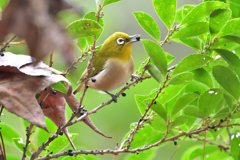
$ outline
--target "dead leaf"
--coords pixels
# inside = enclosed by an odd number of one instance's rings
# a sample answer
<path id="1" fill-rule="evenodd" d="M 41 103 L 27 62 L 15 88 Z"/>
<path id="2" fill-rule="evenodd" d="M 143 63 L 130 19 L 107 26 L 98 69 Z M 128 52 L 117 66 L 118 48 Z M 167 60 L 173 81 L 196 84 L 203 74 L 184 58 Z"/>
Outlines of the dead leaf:
<path id="1" fill-rule="evenodd" d="M 59 11 L 64 8 L 62 0 L 46 0 L 42 1 L 22 0 L 10 0 L 8 4 L 4 10 L 2 15 L 2 19 L 0 22 L 0 42 L 4 42 L 5 38 L 9 33 L 13 33 L 17 36 L 25 39 L 31 56 L 36 58 L 37 62 L 42 59 L 56 49 L 60 50 L 64 58 L 69 64 L 72 62 L 74 49 L 71 39 L 65 34 L 65 30 L 56 22 L 55 18 L 55 14 Z M 60 3 L 57 6 L 56 3 Z"/>
<path id="2" fill-rule="evenodd" d="M 62 126 L 67 123 L 66 122 L 65 108 L 66 104 L 66 102 L 62 92 L 57 91 L 54 93 L 52 92 L 52 88 L 48 87 L 48 88 L 41 92 L 41 94 L 39 98 L 38 99 L 39 104 L 41 104 L 41 107 L 45 116 L 52 120 L 57 126 Z M 65 128 L 64 128 L 63 132 L 67 137 L 71 145 L 76 152 L 76 149 L 72 141 L 71 141 L 67 127 Z M 61 117 L 61 122 L 60 120 L 60 115 Z M 59 124 L 60 121 L 61 123 Z"/>

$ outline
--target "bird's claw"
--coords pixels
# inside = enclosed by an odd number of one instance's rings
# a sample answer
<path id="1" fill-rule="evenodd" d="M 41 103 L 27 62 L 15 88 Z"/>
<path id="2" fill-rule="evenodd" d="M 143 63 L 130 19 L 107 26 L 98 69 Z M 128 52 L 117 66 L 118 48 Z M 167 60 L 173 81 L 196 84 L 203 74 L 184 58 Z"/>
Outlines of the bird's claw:
<path id="1" fill-rule="evenodd" d="M 134 78 L 138 84 L 139 81 L 142 82 L 142 77 L 137 75 L 131 75 L 131 80 L 132 82 Z"/>

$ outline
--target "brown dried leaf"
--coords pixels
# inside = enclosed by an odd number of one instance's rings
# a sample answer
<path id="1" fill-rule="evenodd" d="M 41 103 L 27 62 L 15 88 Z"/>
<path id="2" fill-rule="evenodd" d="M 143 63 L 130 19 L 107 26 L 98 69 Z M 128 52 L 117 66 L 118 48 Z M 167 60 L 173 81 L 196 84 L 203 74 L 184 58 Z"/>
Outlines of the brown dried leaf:
<path id="1" fill-rule="evenodd" d="M 46 0 L 42 1 L 22 0 L 11 0 L 4 10 L 2 15 L 2 19 L 0 22 L 0 42 L 4 41 L 6 36 L 10 33 L 14 33 L 17 36 L 25 39 L 31 56 L 36 58 L 37 62 L 43 58 L 56 49 L 60 50 L 65 60 L 69 63 L 71 63 L 73 59 L 73 54 L 74 48 L 70 38 L 66 35 L 64 29 L 55 21 L 53 12 L 54 13 L 58 12 L 61 8 L 62 0 Z M 57 8 L 52 4 L 56 4 L 57 2 L 61 5 Z"/>
<path id="2" fill-rule="evenodd" d="M 50 119 L 58 126 L 62 126 L 67 123 L 66 122 L 65 110 L 66 102 L 62 92 L 56 91 L 56 94 L 53 94 L 52 89 L 53 88 L 48 87 L 48 88 L 41 92 L 41 94 L 39 98 L 38 99 L 39 104 L 41 104 L 41 107 L 45 116 L 46 116 Z M 64 133 L 67 137 L 74 150 L 76 150 L 75 146 L 74 145 L 69 136 L 67 126 L 63 131 Z M 60 115 L 61 117 L 61 122 L 60 119 Z M 60 121 L 60 125 L 59 123 Z"/>
<path id="3" fill-rule="evenodd" d="M 76 95 L 71 94 L 71 96 L 67 96 L 65 93 L 64 96 L 69 106 L 72 110 L 73 111 L 77 111 L 78 106 L 80 106 L 80 104 L 78 100 L 75 96 Z M 87 116 L 83 122 L 86 124 L 96 132 L 101 135 L 107 138 L 112 138 L 114 137 L 107 136 L 98 129 L 91 120 L 89 116 Z M 77 117 L 79 117 L 81 116 L 77 114 Z"/>
<path id="4" fill-rule="evenodd" d="M 22 73 L 6 72 L 2 72 L 1 70 L 0 75 L 0 98 L 1 96 L 0 102 L 8 111 L 15 114 L 20 117 L 24 118 L 26 120 L 30 123 L 39 127 L 46 129 L 45 118 L 44 120 L 44 115 L 35 97 L 36 94 L 43 90 L 47 87 L 55 83 L 62 81 L 67 81 L 66 78 L 60 75 L 53 75 L 45 77 L 46 76 L 30 76 Z M 71 88 L 69 91 L 71 92 Z"/>

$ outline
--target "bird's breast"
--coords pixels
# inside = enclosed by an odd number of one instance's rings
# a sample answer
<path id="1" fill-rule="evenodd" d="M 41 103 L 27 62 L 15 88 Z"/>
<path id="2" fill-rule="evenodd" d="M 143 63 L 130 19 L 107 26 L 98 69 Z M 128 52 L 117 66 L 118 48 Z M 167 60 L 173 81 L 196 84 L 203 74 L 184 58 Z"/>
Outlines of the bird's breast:
<path id="1" fill-rule="evenodd" d="M 95 76 L 93 78 L 97 79 L 96 80 L 96 82 L 92 82 L 90 79 L 89 86 L 93 89 L 103 91 L 112 91 L 124 85 L 128 81 L 132 74 L 134 69 L 134 63 L 132 57 L 131 57 L 129 61 L 125 62 L 118 59 L 113 58 L 108 60 L 105 64 L 103 70 Z"/>

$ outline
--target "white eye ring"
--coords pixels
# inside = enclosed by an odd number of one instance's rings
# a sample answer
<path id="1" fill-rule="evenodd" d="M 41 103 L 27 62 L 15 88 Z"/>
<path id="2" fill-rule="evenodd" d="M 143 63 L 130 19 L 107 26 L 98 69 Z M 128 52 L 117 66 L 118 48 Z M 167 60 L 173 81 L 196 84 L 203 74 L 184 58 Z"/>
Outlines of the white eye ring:
<path id="1" fill-rule="evenodd" d="M 117 41 L 118 44 L 120 45 L 124 44 L 125 41 L 121 38 L 118 38 Z"/>

